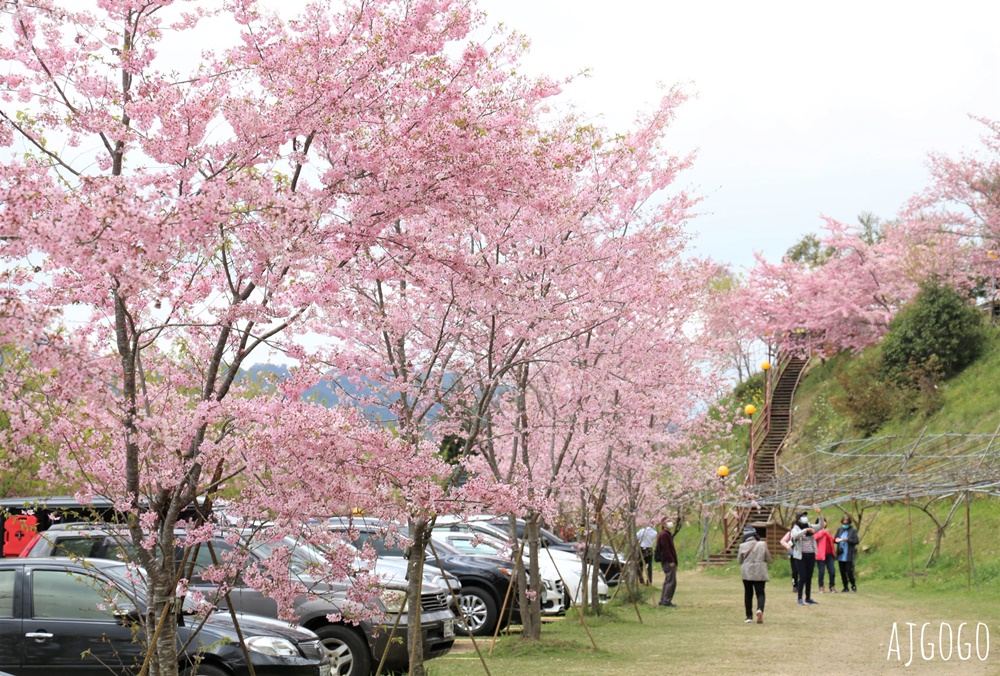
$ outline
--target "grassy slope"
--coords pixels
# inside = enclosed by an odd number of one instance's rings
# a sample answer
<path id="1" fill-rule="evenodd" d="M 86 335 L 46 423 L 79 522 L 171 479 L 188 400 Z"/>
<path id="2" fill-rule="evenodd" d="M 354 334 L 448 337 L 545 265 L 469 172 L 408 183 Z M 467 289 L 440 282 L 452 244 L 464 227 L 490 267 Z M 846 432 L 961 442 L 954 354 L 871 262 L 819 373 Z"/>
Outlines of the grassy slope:
<path id="1" fill-rule="evenodd" d="M 942 385 L 944 393 L 944 405 L 940 411 L 927 418 L 916 416 L 912 418 L 892 420 L 879 431 L 883 434 L 896 434 L 917 437 L 926 424 L 928 433 L 941 433 L 948 432 L 993 434 L 1000 426 L 1000 357 L 1000 332 L 994 330 L 983 356 L 957 376 Z"/>
<path id="2" fill-rule="evenodd" d="M 919 584 L 923 581 L 949 589 L 965 589 L 969 582 L 966 511 L 963 501 L 955 512 L 942 543 L 942 555 L 930 566 L 925 568 L 934 544 L 934 528 L 931 520 L 915 503 L 910 510 L 904 505 L 889 505 L 866 511 L 866 524 L 863 529 L 863 554 L 858 564 L 861 574 L 882 579 L 908 579 L 911 566 L 911 529 L 912 533 L 913 566 Z M 1000 425 L 1000 331 L 993 330 L 984 355 L 964 371 L 942 385 L 944 406 L 931 416 L 914 414 L 891 419 L 871 436 L 897 435 L 916 438 L 926 429 L 927 433 L 967 433 L 994 434 Z M 801 383 L 795 397 L 792 430 L 785 457 L 790 458 L 812 451 L 816 446 L 858 436 L 835 410 L 829 401 L 843 391 L 836 378 L 848 366 L 849 358 L 842 355 L 811 366 Z M 980 584 L 1000 584 L 1000 547 L 995 536 L 1000 526 L 1000 500 L 973 498 L 971 505 L 971 537 L 973 569 Z M 954 504 L 956 496 L 927 505 L 926 500 L 919 503 L 944 520 Z"/>
<path id="3" fill-rule="evenodd" d="M 931 416 L 924 416 L 917 414 L 898 417 L 889 421 L 872 436 L 889 435 L 918 436 L 925 427 L 928 433 L 994 433 L 1000 425 L 1000 332 L 993 329 L 984 354 L 977 361 L 955 377 L 941 385 L 943 393 L 943 407 Z M 801 382 L 794 401 L 793 428 L 788 449 L 790 457 L 808 451 L 816 446 L 856 436 L 847 421 L 834 410 L 830 400 L 844 391 L 836 379 L 848 365 L 849 358 L 842 354 L 823 363 L 814 362 Z"/>

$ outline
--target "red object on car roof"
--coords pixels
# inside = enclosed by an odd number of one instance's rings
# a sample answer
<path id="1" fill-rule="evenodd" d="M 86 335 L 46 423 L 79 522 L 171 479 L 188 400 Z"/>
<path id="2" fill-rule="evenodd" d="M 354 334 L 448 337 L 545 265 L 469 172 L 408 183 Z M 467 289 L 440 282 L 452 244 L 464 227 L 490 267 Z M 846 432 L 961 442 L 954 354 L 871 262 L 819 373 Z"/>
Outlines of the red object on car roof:
<path id="1" fill-rule="evenodd" d="M 33 515 L 26 515 L 21 514 L 8 517 L 4 524 L 3 557 L 17 557 L 31 545 L 38 536 L 37 531 L 38 519 Z"/>

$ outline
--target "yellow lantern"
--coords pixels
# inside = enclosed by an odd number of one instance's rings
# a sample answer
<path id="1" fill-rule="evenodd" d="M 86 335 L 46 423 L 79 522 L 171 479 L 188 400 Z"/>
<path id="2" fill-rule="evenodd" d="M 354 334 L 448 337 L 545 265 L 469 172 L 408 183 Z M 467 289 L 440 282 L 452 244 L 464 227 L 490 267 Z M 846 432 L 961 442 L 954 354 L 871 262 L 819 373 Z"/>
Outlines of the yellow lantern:
<path id="1" fill-rule="evenodd" d="M 724 478 L 728 475 L 729 471 L 727 466 L 723 465 L 718 468 L 717 473 L 720 478 Z"/>
<path id="2" fill-rule="evenodd" d="M 765 360 L 761 364 L 761 370 L 766 371 L 770 370 L 771 366 L 770 362 Z"/>
<path id="3" fill-rule="evenodd" d="M 756 412 L 756 408 L 753 404 L 749 404 L 745 406 L 744 411 L 747 416 L 751 416 Z"/>

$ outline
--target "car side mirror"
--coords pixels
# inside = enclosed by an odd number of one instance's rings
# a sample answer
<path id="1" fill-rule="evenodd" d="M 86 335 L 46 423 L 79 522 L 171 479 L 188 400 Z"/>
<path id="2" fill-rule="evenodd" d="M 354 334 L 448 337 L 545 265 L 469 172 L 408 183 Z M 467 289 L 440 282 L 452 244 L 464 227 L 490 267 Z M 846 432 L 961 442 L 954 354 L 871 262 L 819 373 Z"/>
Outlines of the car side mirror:
<path id="1" fill-rule="evenodd" d="M 117 622 L 122 625 L 136 623 L 141 620 L 139 610 L 134 604 L 128 603 L 121 603 L 114 609 L 113 614 Z"/>

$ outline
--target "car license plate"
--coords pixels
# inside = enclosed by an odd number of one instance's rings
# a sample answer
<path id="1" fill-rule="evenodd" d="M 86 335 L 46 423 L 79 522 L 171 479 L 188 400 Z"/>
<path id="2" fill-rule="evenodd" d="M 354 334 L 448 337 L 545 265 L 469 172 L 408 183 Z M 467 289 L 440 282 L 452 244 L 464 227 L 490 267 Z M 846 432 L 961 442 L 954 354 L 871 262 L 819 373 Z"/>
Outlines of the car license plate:
<path id="1" fill-rule="evenodd" d="M 320 676 L 331 676 L 332 674 L 331 667 L 329 663 L 325 663 L 320 666 Z"/>
<path id="2" fill-rule="evenodd" d="M 444 638 L 454 638 L 455 634 L 454 625 L 454 620 L 447 620 L 444 622 L 443 633 Z"/>

